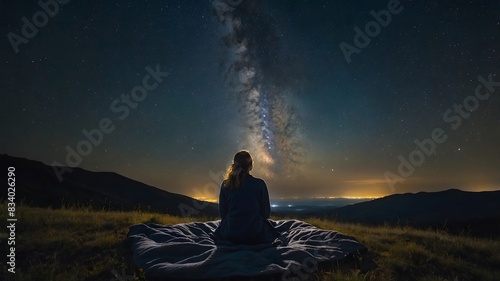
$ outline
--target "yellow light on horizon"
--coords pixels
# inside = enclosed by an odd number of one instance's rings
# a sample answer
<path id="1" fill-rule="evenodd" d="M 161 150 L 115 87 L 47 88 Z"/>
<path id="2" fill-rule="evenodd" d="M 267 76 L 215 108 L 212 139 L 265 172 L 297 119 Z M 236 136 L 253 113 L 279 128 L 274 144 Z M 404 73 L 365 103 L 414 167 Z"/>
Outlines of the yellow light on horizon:
<path id="1" fill-rule="evenodd" d="M 495 186 L 482 185 L 478 186 L 475 186 L 469 189 L 464 189 L 468 191 L 479 192 L 492 191 L 496 191 L 500 190 L 500 188 L 499 186 Z"/>
<path id="2" fill-rule="evenodd" d="M 384 197 L 382 196 L 367 196 L 369 197 L 362 196 L 364 197 L 358 196 L 321 196 L 317 197 L 293 197 L 289 198 L 281 197 L 276 199 L 287 200 L 294 199 L 292 200 L 309 199 L 352 199 L 350 200 L 366 199 L 370 200 L 371 199 L 376 199 Z M 204 201 L 212 203 L 218 203 L 218 198 L 202 197 L 191 197 L 197 200 Z"/>
<path id="3" fill-rule="evenodd" d="M 315 199 L 376 199 L 384 197 L 382 196 L 328 196 L 324 197 L 312 197 Z"/>
<path id="4" fill-rule="evenodd" d="M 204 197 L 191 197 L 197 200 L 209 202 L 214 203 L 218 203 L 218 198 Z"/>

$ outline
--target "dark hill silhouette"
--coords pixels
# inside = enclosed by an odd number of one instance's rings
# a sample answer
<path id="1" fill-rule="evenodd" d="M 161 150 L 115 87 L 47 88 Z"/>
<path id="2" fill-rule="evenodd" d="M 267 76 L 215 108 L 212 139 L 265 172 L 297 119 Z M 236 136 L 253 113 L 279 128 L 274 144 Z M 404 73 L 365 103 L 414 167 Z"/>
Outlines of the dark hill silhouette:
<path id="1" fill-rule="evenodd" d="M 334 209 L 326 209 L 319 213 L 313 214 L 344 221 L 357 222 L 373 224 L 381 224 L 385 223 L 396 224 L 409 224 L 415 226 L 435 226 L 454 231 L 460 231 L 464 230 L 473 234 L 498 236 L 500 232 L 500 191 L 478 192 L 468 192 L 454 189 L 438 192 L 426 192 L 397 194 L 369 201 Z"/>
<path id="2" fill-rule="evenodd" d="M 219 216 L 217 204 L 196 200 L 190 197 L 165 191 L 111 172 L 93 172 L 78 168 L 72 168 L 73 172 L 64 174 L 64 179 L 61 183 L 57 177 L 52 166 L 36 161 L 10 156 L 3 154 L 0 158 L 0 166 L 3 172 L 3 177 L 7 176 L 7 169 L 10 165 L 16 168 L 16 202 L 23 200 L 25 204 L 32 206 L 60 208 L 62 204 L 91 204 L 95 209 L 128 210 L 138 209 L 180 216 L 187 215 L 203 215 L 211 217 Z"/>

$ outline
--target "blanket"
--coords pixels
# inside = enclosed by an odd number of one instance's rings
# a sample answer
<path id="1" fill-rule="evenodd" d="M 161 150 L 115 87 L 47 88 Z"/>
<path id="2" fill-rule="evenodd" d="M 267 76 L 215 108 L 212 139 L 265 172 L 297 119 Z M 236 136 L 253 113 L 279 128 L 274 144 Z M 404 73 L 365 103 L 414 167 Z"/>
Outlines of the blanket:
<path id="1" fill-rule="evenodd" d="M 282 220 L 274 221 L 270 220 L 271 224 L 282 234 L 271 244 L 243 245 L 237 245 L 230 242 L 217 240 L 213 234 L 220 221 L 198 222 L 171 225 L 147 224 L 139 224 L 131 226 L 127 235 L 130 240 L 133 254 L 133 260 L 136 266 L 145 270 L 147 276 L 174 279 L 210 279 L 234 276 L 257 276 L 283 274 L 283 280 L 289 280 L 286 276 L 310 273 L 316 269 L 318 264 L 322 262 L 341 260 L 349 255 L 367 251 L 365 247 L 354 238 L 331 230 L 323 230 L 299 220 Z"/>

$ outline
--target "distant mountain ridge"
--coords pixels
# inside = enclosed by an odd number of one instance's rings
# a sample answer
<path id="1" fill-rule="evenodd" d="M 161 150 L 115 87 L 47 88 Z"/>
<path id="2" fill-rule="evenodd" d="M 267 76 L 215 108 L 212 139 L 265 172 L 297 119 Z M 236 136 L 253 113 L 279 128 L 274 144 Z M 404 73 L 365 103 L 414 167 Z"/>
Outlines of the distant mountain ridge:
<path id="1" fill-rule="evenodd" d="M 2 177 L 7 177 L 7 169 L 10 165 L 16 168 L 16 203 L 23 201 L 30 206 L 60 208 L 62 204 L 66 205 L 77 204 L 90 204 L 96 209 L 122 210 L 126 211 L 139 209 L 178 216 L 197 216 L 218 217 L 218 204 L 201 201 L 182 195 L 168 192 L 125 177 L 112 172 L 93 172 L 74 167 L 72 172 L 64 174 L 64 181 L 59 182 L 52 166 L 35 161 L 3 154 L 0 158 L 0 164 Z M 274 214 L 286 216 L 303 217 L 315 216 L 342 221 L 376 225 L 385 223 L 394 224 L 444 228 L 457 232 L 466 230 L 472 234 L 500 237 L 500 191 L 478 192 L 467 192 L 455 189 L 443 191 L 397 194 L 338 208 L 326 207 L 310 212 L 300 213 L 273 211 Z M 4 188 L 0 199 L 5 199 L 7 188 Z"/>
<path id="2" fill-rule="evenodd" d="M 16 170 L 16 202 L 20 203 L 22 199 L 29 206 L 60 208 L 62 204 L 89 204 L 98 209 L 104 208 L 108 209 L 129 211 L 130 210 L 139 209 L 179 216 L 195 216 L 200 215 L 212 217 L 218 216 L 218 204 L 197 200 L 190 197 L 165 191 L 125 177 L 113 172 L 93 172 L 78 168 L 72 168 L 72 173 L 65 173 L 63 182 L 59 181 L 54 171 L 53 167 L 37 161 L 1 154 L 0 159 L 0 165 L 3 177 L 7 177 L 7 168 L 12 165 Z M 6 198 L 4 191 L 2 198 Z"/>
<path id="3" fill-rule="evenodd" d="M 439 192 L 424 192 L 400 194 L 396 194 L 373 200 L 342 207 L 325 209 L 318 213 L 310 214 L 344 221 L 374 224 L 390 223 L 408 224 L 415 226 L 441 226 L 446 229 L 459 231 L 465 229 L 473 233 L 484 235 L 500 235 L 500 191 L 470 192 L 453 189 Z"/>

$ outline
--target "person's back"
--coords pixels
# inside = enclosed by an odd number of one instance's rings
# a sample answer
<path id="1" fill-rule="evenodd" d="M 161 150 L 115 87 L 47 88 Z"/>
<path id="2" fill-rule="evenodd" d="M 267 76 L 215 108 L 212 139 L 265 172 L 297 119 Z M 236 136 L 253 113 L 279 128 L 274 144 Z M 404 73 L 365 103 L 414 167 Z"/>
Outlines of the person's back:
<path id="1" fill-rule="evenodd" d="M 226 240 L 239 244 L 252 244 L 270 242 L 276 237 L 276 232 L 267 220 L 270 215 L 270 207 L 268 191 L 265 182 L 261 179 L 256 178 L 248 173 L 251 169 L 252 165 L 252 160 L 248 152 L 239 152 L 243 155 L 236 154 L 235 158 L 235 162 L 228 174 L 228 178 L 222 183 L 219 199 L 219 208 L 221 219 L 220 224 L 216 231 L 216 235 L 219 239 Z M 248 158 L 238 159 L 238 155 L 243 156 Z M 231 174 L 239 176 L 230 178 Z"/>

